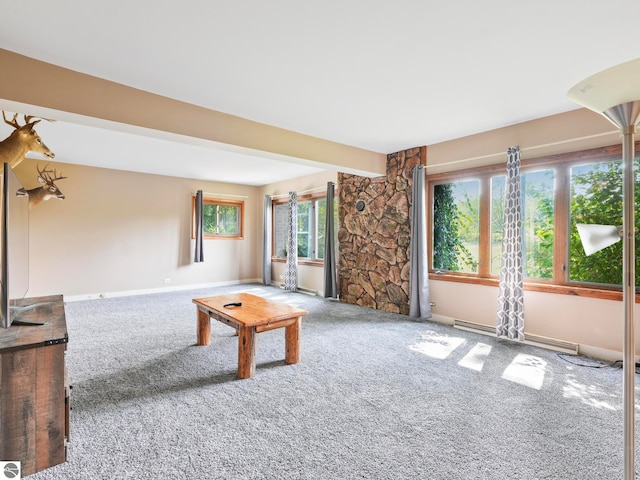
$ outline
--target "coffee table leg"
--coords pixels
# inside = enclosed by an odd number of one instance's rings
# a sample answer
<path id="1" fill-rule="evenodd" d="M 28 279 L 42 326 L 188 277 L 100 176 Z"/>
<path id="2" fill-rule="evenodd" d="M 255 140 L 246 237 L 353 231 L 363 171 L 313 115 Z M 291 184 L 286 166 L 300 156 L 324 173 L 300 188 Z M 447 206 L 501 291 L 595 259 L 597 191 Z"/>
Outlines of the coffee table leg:
<path id="1" fill-rule="evenodd" d="M 255 372 L 256 356 L 256 332 L 254 327 L 240 327 L 238 331 L 238 368 L 237 377 L 241 379 L 251 378 Z"/>
<path id="2" fill-rule="evenodd" d="M 198 309 L 197 340 L 197 346 L 205 346 L 210 344 L 211 330 L 211 324 L 210 317 L 208 313 Z"/>
<path id="3" fill-rule="evenodd" d="M 298 317 L 294 323 L 285 327 L 285 363 L 290 364 L 294 364 L 300 362 L 300 342 L 299 338 L 302 318 Z"/>

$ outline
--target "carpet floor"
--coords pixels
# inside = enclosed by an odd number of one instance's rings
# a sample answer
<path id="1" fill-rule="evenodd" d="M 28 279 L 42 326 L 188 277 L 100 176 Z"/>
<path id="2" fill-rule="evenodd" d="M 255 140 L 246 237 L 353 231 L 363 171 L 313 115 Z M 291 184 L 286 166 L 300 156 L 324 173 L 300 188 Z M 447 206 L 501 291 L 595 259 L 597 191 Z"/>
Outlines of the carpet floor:
<path id="1" fill-rule="evenodd" d="M 239 285 L 216 288 L 73 302 L 66 304 L 69 339 L 67 358 L 72 386 L 71 438 L 67 462 L 28 477 L 33 480 L 154 479 L 363 479 L 510 480 L 563 479 L 602 480 L 622 478 L 623 452 L 622 369 L 587 358 L 567 355 L 397 315 L 261 285 Z M 285 365 L 283 328 L 258 334 L 256 371 L 253 379 L 236 380 L 237 338 L 229 327 L 213 320 L 211 346 L 196 347 L 196 309 L 192 298 L 242 291 L 293 304 L 310 311 L 303 320 L 300 364 Z"/>

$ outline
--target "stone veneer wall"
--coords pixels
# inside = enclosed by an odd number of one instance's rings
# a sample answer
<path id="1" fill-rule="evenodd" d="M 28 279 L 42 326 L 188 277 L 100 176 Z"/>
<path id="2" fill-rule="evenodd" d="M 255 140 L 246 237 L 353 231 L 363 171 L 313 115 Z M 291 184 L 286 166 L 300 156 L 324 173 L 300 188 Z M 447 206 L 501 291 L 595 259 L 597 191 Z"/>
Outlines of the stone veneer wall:
<path id="1" fill-rule="evenodd" d="M 387 175 L 373 178 L 341 173 L 338 174 L 339 192 L 339 291 L 341 301 L 390 312 L 407 314 L 409 310 L 409 259 L 410 237 L 410 211 L 413 169 L 416 164 L 426 164 L 426 147 L 418 147 L 388 155 L 387 160 Z M 366 202 L 363 212 L 357 212 L 355 205 L 358 200 Z"/>

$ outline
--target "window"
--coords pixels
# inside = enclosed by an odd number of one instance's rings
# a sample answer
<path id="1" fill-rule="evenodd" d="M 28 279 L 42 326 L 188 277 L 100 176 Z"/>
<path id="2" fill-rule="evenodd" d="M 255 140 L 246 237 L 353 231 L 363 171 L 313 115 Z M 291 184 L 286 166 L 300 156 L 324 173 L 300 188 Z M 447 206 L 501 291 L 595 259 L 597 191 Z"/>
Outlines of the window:
<path id="1" fill-rule="evenodd" d="M 476 180 L 463 180 L 456 182 L 434 185 L 434 199 L 433 203 L 434 215 L 434 250 L 433 263 L 434 269 L 461 272 L 468 272 L 477 273 L 479 248 L 479 216 L 480 182 Z"/>
<path id="2" fill-rule="evenodd" d="M 203 202 L 203 223 L 204 239 L 219 238 L 239 239 L 243 238 L 243 217 L 244 201 L 224 200 L 204 197 Z M 194 235 L 195 237 L 195 196 L 193 202 L 193 215 Z"/>
<path id="3" fill-rule="evenodd" d="M 621 147 L 615 146 L 522 161 L 521 169 L 523 260 L 525 280 L 530 287 L 550 291 L 562 291 L 561 287 L 573 294 L 581 294 L 613 298 L 606 290 L 620 290 L 622 266 L 622 242 L 588 257 L 584 253 L 575 224 L 582 223 L 620 225 L 622 221 L 622 190 Z M 429 176 L 431 240 L 430 249 L 431 271 L 442 279 L 495 285 L 500 273 L 503 231 L 503 213 L 505 178 L 503 165 L 492 166 Z M 640 205 L 640 183 L 636 178 L 636 205 Z M 636 283 L 640 285 L 640 264 L 636 268 L 637 276 Z M 636 157 L 636 173 L 640 166 L 639 157 Z M 640 221 L 640 215 L 637 210 L 636 221 Z"/>
<path id="4" fill-rule="evenodd" d="M 298 203 L 297 208 L 297 253 L 298 257 L 309 258 L 314 258 L 315 256 L 313 250 L 313 231 L 314 229 L 312 220 L 316 217 L 312 213 L 312 201 L 303 201 Z"/>
<path id="5" fill-rule="evenodd" d="M 274 222 L 273 220 L 274 239 L 273 246 L 274 250 L 273 255 L 279 258 L 286 258 L 287 254 L 286 245 L 287 245 L 288 225 L 288 203 L 274 203 L 273 206 Z"/>
<path id="6" fill-rule="evenodd" d="M 298 258 L 313 261 L 321 261 L 324 257 L 325 226 L 326 212 L 326 198 L 322 197 L 310 197 L 299 199 L 297 205 L 297 228 Z M 286 248 L 288 231 L 288 215 L 289 209 L 287 201 L 273 204 L 273 212 L 274 218 L 273 225 L 274 231 L 273 256 L 277 258 L 286 258 L 287 254 Z M 337 209 L 334 208 L 334 223 L 336 220 L 335 213 Z"/>
<path id="7" fill-rule="evenodd" d="M 575 224 L 580 223 L 622 225 L 622 166 L 619 160 L 593 163 L 577 165 L 570 170 L 571 201 L 570 206 L 570 223 L 571 233 L 569 247 L 571 253 L 569 265 L 569 280 L 575 282 L 584 282 L 605 285 L 620 285 L 622 277 L 622 241 L 588 257 L 582 254 L 582 248 Z M 636 175 L 635 190 L 637 206 L 640 200 L 638 195 L 639 183 Z M 640 271 L 636 265 L 636 284 L 640 285 Z M 637 173 L 640 162 L 636 156 L 634 168 Z M 638 230 L 638 211 L 636 207 L 636 238 Z"/>

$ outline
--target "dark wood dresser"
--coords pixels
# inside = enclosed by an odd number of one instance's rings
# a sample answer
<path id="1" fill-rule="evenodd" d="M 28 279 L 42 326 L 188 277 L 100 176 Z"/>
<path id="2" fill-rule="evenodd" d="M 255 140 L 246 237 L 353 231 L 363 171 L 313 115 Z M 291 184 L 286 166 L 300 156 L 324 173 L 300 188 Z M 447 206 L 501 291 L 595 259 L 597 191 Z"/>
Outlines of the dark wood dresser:
<path id="1" fill-rule="evenodd" d="M 8 329 L 0 328 L 0 461 L 21 461 L 22 477 L 66 461 L 69 430 L 70 390 L 65 363 L 65 355 L 68 337 L 63 299 L 62 295 L 26 298 L 19 303 L 20 307 L 33 307 L 25 310 L 18 319 L 28 322 L 41 322 L 45 325 L 13 325 Z"/>

